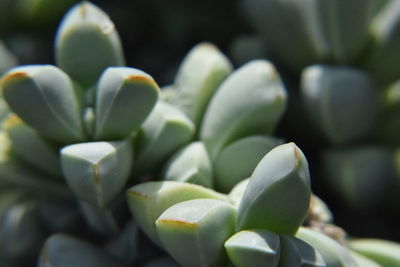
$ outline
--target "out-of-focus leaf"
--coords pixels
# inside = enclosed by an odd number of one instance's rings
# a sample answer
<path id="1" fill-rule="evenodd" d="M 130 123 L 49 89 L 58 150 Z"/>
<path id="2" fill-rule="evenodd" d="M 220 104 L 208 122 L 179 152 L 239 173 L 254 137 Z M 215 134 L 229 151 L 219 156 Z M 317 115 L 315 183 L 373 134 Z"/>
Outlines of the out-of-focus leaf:
<path id="1" fill-rule="evenodd" d="M 13 150 L 17 153 L 20 158 L 41 170 L 52 175 L 59 176 L 61 175 L 61 167 L 57 148 L 51 144 L 41 136 L 33 129 L 24 123 L 19 117 L 11 113 L 3 123 L 2 126 L 12 142 Z"/>
<path id="2" fill-rule="evenodd" d="M 353 250 L 362 255 L 374 261 L 383 266 L 400 266 L 400 244 L 395 242 L 385 240 L 375 239 L 364 239 L 354 239 L 349 242 L 349 247 Z"/>
<path id="3" fill-rule="evenodd" d="M 160 181 L 156 182 L 149 182 L 137 185 L 131 188 L 127 192 L 127 199 L 131 213 L 138 224 L 151 240 L 160 245 L 155 226 L 155 222 L 160 215 L 168 208 L 177 203 L 189 200 L 201 198 L 208 198 L 222 200 L 228 202 L 227 196 L 201 186 L 193 184 L 171 181 Z"/>
<path id="4" fill-rule="evenodd" d="M 180 265 L 197 267 L 206 266 L 224 266 L 227 261 L 226 253 L 224 249 L 224 244 L 225 240 L 234 233 L 236 214 L 236 209 L 231 205 L 224 201 L 212 199 L 195 199 L 182 202 L 174 205 L 164 211 L 156 221 L 157 232 L 163 246 L 168 252 Z"/>
<path id="5" fill-rule="evenodd" d="M 374 41 L 374 46 L 365 65 L 366 68 L 382 83 L 389 83 L 399 78 L 399 75 L 397 69 L 400 68 L 400 49 L 399 51 L 400 43 L 400 2 L 396 0 L 391 0 L 386 3 L 374 17 L 371 23 L 370 31 Z"/>
<path id="6" fill-rule="evenodd" d="M 62 169 L 67 182 L 71 189 L 79 199 L 101 208 L 105 207 L 121 193 L 127 181 L 130 174 L 133 157 L 132 146 L 130 141 L 115 141 L 113 142 L 96 142 L 80 143 L 67 146 L 61 150 L 61 157 Z"/>
<path id="7" fill-rule="evenodd" d="M 267 134 L 272 131 L 285 110 L 286 104 L 286 91 L 278 74 L 272 64 L 267 61 L 259 60 L 255 60 L 244 65 L 229 76 L 222 84 L 212 98 L 207 108 L 200 131 L 200 138 L 205 144 L 210 154 L 212 159 L 215 159 L 219 152 L 228 144 L 240 138 L 248 135 L 263 134 Z"/>
<path id="8" fill-rule="evenodd" d="M 110 19 L 107 14 L 91 3 L 84 1 L 72 7 L 65 16 L 58 30 L 55 43 L 56 47 L 56 57 L 57 65 L 70 75 L 73 79 L 85 86 L 89 86 L 95 83 L 104 69 L 110 66 L 120 66 L 125 64 L 121 43 L 117 32 L 113 23 Z"/>
<path id="9" fill-rule="evenodd" d="M 296 237 L 304 241 L 316 249 L 321 255 L 327 266 L 332 267 L 354 267 L 358 266 L 352 256 L 349 250 L 338 243 L 334 240 L 327 236 L 319 232 L 309 229 L 302 227 L 301 226 L 299 230 L 296 234 Z"/>
<path id="10" fill-rule="evenodd" d="M 72 267 L 70 266 L 79 267 L 111 267 L 109 266 L 118 267 L 127 267 L 129 265 L 116 259 L 104 250 L 84 241 L 62 234 L 56 234 L 48 238 L 42 249 L 38 266 L 41 267 Z"/>
<path id="11" fill-rule="evenodd" d="M 273 149 L 266 155 L 262 159 L 254 171 L 247 186 L 240 203 L 238 214 L 237 230 L 256 229 L 266 229 L 278 233 L 290 235 L 294 234 L 302 223 L 308 210 L 311 192 L 310 185 L 310 180 L 307 160 L 300 149 L 293 143 L 288 143 L 277 147 Z"/>
<path id="12" fill-rule="evenodd" d="M 394 169 L 393 154 L 389 149 L 382 147 L 357 147 L 353 148 L 332 150 L 325 153 L 323 160 L 324 172 L 328 182 L 347 203 L 354 208 L 364 210 L 372 209 L 382 203 L 388 195 L 387 193 L 394 184 Z"/>
<path id="13" fill-rule="evenodd" d="M 222 82 L 230 73 L 232 71 L 232 67 L 229 61 L 214 45 L 207 43 L 202 43 L 192 48 L 192 49 L 185 58 L 177 74 L 174 84 L 174 89 L 178 91 L 174 96 L 173 103 L 178 107 L 197 125 L 199 125 L 205 109 L 209 100 Z"/>
<path id="14" fill-rule="evenodd" d="M 167 163 L 164 170 L 162 177 L 168 180 L 172 180 L 197 184 L 207 187 L 212 187 L 213 181 L 213 174 L 212 167 L 207 150 L 202 142 L 197 141 L 189 144 L 175 153 Z"/>
<path id="15" fill-rule="evenodd" d="M 132 132 L 137 129 L 150 113 L 156 103 L 158 97 L 159 87 L 150 75 L 137 69 L 122 67 L 111 67 L 106 69 L 100 78 L 96 92 L 95 113 L 95 131 L 94 138 L 97 140 L 108 140 L 123 139 L 129 137 Z"/>
<path id="16" fill-rule="evenodd" d="M 238 183 L 242 180 L 251 176 L 253 171 L 263 156 L 275 147 L 282 143 L 281 140 L 268 136 L 248 136 L 250 137 L 245 137 L 234 142 L 225 147 L 217 157 L 215 161 L 215 184 L 217 190 L 221 192 L 228 192 Z"/>
<path id="17" fill-rule="evenodd" d="M 225 243 L 225 248 L 229 258 L 235 267 L 250 267 L 267 266 L 274 267 L 278 266 L 279 259 L 286 255 L 281 255 L 280 240 L 279 235 L 269 231 L 256 229 L 258 230 L 250 230 L 240 231 L 228 239 Z"/>
<path id="18" fill-rule="evenodd" d="M 376 125 L 379 111 L 379 99 L 376 87 L 372 79 L 363 71 L 349 67 L 321 65 L 313 65 L 305 69 L 302 74 L 301 88 L 303 100 L 306 110 L 315 123 L 331 142 L 339 144 L 361 139 L 370 136 Z"/>

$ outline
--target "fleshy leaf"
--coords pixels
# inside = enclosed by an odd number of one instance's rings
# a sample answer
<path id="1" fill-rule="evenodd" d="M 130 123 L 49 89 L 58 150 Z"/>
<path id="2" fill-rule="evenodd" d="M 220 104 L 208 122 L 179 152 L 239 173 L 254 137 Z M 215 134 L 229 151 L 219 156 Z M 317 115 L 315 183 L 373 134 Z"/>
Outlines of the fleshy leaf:
<path id="1" fill-rule="evenodd" d="M 163 212 L 156 222 L 157 232 L 163 246 L 174 259 L 182 266 L 191 266 L 195 267 L 208 266 L 224 266 L 227 261 L 226 253 L 224 249 L 224 244 L 225 240 L 234 233 L 236 214 L 236 209 L 226 202 L 220 200 L 210 199 L 194 199 L 175 204 Z"/>
<path id="2" fill-rule="evenodd" d="M 231 142 L 248 135 L 261 134 L 267 134 L 272 131 L 285 110 L 286 102 L 286 92 L 279 76 L 272 64 L 267 61 L 260 60 L 256 60 L 248 63 L 230 75 L 219 88 L 211 100 L 207 108 L 200 131 L 200 138 L 205 144 L 213 160 L 223 148 Z"/>
<path id="3" fill-rule="evenodd" d="M 134 166 L 135 173 L 139 173 L 155 167 L 159 165 L 164 160 L 183 145 L 188 143 L 192 139 L 195 130 L 193 122 L 181 111 L 170 104 L 159 101 L 149 116 L 144 122 L 135 138 L 135 149 L 137 157 L 137 160 Z"/>
<path id="4" fill-rule="evenodd" d="M 340 144 L 368 137 L 374 129 L 379 111 L 379 106 L 377 90 L 373 81 L 366 73 L 358 69 L 340 66 L 314 65 L 307 68 L 303 71 L 301 84 L 302 90 L 302 94 L 306 110 L 310 116 L 332 143 Z"/>
<path id="5" fill-rule="evenodd" d="M 269 231 L 256 229 L 258 230 L 250 230 L 240 231 L 228 239 L 225 243 L 225 248 L 229 258 L 235 267 L 250 267 L 267 266 L 274 267 L 278 266 L 279 258 L 286 256 L 281 254 L 279 235 Z"/>
<path id="6" fill-rule="evenodd" d="M 207 187 L 212 187 L 213 181 L 213 177 L 212 166 L 206 148 L 202 142 L 197 141 L 190 144 L 181 149 L 172 156 L 165 167 L 164 171 L 164 175 L 162 177 L 168 180 L 172 180 L 197 184 Z"/>
<path id="7" fill-rule="evenodd" d="M 360 267 L 382 267 L 382 265 L 360 254 L 353 251 L 351 251 L 351 254 L 354 259 L 358 265 Z"/>
<path id="8" fill-rule="evenodd" d="M 38 266 L 41 267 L 68 267 L 72 266 L 77 267 L 87 267 L 91 266 L 102 267 L 127 267 L 129 265 L 116 259 L 105 251 L 87 242 L 62 234 L 56 234 L 48 238 L 43 247 L 41 253 Z"/>
<path id="9" fill-rule="evenodd" d="M 249 182 L 250 178 L 246 178 L 234 186 L 231 191 L 230 191 L 228 196 L 232 203 L 236 205 L 237 206 L 239 206 L 244 193 Z"/>
<path id="10" fill-rule="evenodd" d="M 302 267 L 327 267 L 322 257 L 318 251 L 307 243 L 297 238 L 289 236 L 282 235 L 280 241 L 281 239 L 281 258 L 278 267 L 291 267 L 295 266 Z"/>
<path id="11" fill-rule="evenodd" d="M 294 234 L 302 223 L 306 215 L 309 206 L 311 191 L 308 164 L 301 150 L 293 143 L 288 143 L 275 148 L 265 155 L 257 166 L 252 175 L 241 200 L 238 213 L 238 217 L 237 230 L 256 229 L 266 229 L 278 233 L 290 235 Z"/>
<path id="12" fill-rule="evenodd" d="M 133 131 L 137 129 L 150 113 L 157 101 L 158 97 L 159 87 L 150 75 L 136 69 L 124 67 L 113 67 L 108 69 L 101 75 L 96 92 L 95 113 L 95 131 L 94 138 L 97 140 L 107 140 L 124 139 L 130 136 Z"/>
<path id="13" fill-rule="evenodd" d="M 400 49 L 399 51 L 400 40 L 398 37 L 400 33 L 400 1 L 392 0 L 386 3 L 374 17 L 371 23 L 371 34 L 375 42 L 365 66 L 380 82 L 385 83 L 393 82 L 394 80 L 398 79 L 398 71 L 400 59 Z"/>
<path id="14" fill-rule="evenodd" d="M 22 255 L 32 253 L 35 251 L 42 241 L 44 234 L 42 231 L 38 216 L 38 212 L 36 204 L 32 201 L 26 200 L 16 201 L 10 205 L 4 213 L 0 215 L 0 254 L 4 255 L 8 258 L 13 258 Z"/>
<path id="15" fill-rule="evenodd" d="M 301 227 L 297 233 L 296 232 L 296 237 L 304 241 L 316 249 L 321 255 L 327 266 L 332 267 L 356 267 L 357 265 L 351 254 L 349 250 L 334 240 L 327 236 L 319 232 L 307 228 Z"/>
<path id="16" fill-rule="evenodd" d="M 81 116 L 81 110 L 77 94 L 69 77 L 62 71 L 56 67 L 49 65 L 32 65 L 14 68 L 5 75 L 1 82 L 1 86 L 4 98 L 10 107 L 22 120 L 35 129 L 41 134 L 52 140 L 64 143 L 75 142 L 84 140 L 85 138 Z"/>
<path id="17" fill-rule="evenodd" d="M 183 111 L 196 125 L 200 124 L 204 111 L 209 100 L 222 82 L 230 73 L 232 70 L 232 66 L 228 59 L 213 45 L 208 43 L 202 43 L 192 48 L 192 49 L 185 58 L 177 73 L 174 84 L 174 88 L 177 92 L 173 99 L 173 103 Z"/>
<path id="18" fill-rule="evenodd" d="M 67 182 L 71 189 L 79 199 L 87 202 L 95 206 L 102 208 L 108 205 L 123 189 L 130 174 L 131 166 L 133 159 L 132 144 L 128 141 L 117 141 L 113 142 L 93 142 L 76 144 L 64 147 L 61 151 L 61 160 L 63 172 Z"/>
<path id="19" fill-rule="evenodd" d="M 30 127 L 23 122 L 19 117 L 11 113 L 3 123 L 2 126 L 12 142 L 13 150 L 17 153 L 20 158 L 41 170 L 52 175 L 61 176 L 61 166 L 57 149 Z"/>
<path id="20" fill-rule="evenodd" d="M 364 147 L 356 147 L 344 149 L 332 149 L 326 152 L 323 158 L 324 173 L 331 187 L 352 207 L 359 210 L 370 210 L 379 206 L 388 196 L 388 192 L 394 186 L 395 182 L 393 154 L 391 150 L 384 147 L 379 147 L 368 146 Z"/>
<path id="21" fill-rule="evenodd" d="M 349 247 L 353 250 L 362 255 L 370 259 L 383 266 L 400 266 L 400 244 L 395 242 L 385 240 L 375 239 L 368 239 L 357 239 L 349 241 Z"/>
<path id="22" fill-rule="evenodd" d="M 121 43 L 117 32 L 113 23 L 108 16 L 96 6 L 88 2 L 84 1 L 76 5 L 66 14 L 58 30 L 56 38 L 56 57 L 57 65 L 66 72 L 75 80 L 85 86 L 89 86 L 95 83 L 104 69 L 110 66 L 120 66 L 125 64 Z"/>
<path id="23" fill-rule="evenodd" d="M 151 240 L 160 245 L 155 226 L 155 222 L 160 215 L 168 208 L 174 204 L 188 200 L 203 198 L 208 198 L 221 200 L 229 202 L 227 196 L 198 185 L 173 181 L 160 181 L 156 182 L 149 182 L 137 185 L 131 188 L 127 192 L 127 199 L 130 210 L 135 220 Z"/>
<path id="24" fill-rule="evenodd" d="M 223 192 L 228 192 L 238 183 L 242 180 L 251 176 L 253 171 L 262 157 L 272 149 L 282 143 L 281 140 L 268 136 L 250 136 L 238 140 L 230 144 L 225 148 L 221 152 L 215 160 L 215 181 L 217 190 Z"/>

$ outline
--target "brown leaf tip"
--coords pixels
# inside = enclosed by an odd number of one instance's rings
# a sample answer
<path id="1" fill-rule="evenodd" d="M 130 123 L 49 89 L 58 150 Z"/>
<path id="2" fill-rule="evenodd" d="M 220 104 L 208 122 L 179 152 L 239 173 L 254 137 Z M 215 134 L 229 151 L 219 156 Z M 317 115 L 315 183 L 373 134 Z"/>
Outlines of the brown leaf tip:
<path id="1" fill-rule="evenodd" d="M 149 76 L 141 75 L 135 74 L 137 75 L 132 75 L 128 76 L 126 80 L 130 82 L 137 83 L 141 83 L 150 85 L 150 86 L 155 88 L 159 88 L 158 84 L 155 82 L 153 78 Z"/>
<path id="2" fill-rule="evenodd" d="M 161 223 L 163 224 L 176 225 L 181 227 L 192 228 L 196 228 L 198 225 L 195 223 L 182 220 L 178 219 L 158 219 L 157 222 L 157 224 Z"/>

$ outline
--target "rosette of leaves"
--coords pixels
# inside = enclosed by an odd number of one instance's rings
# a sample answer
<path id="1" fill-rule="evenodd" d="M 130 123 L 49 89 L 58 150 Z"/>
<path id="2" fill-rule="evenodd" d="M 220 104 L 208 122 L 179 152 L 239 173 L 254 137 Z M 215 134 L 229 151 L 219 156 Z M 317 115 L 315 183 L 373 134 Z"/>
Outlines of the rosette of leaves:
<path id="1" fill-rule="evenodd" d="M 124 57 L 120 40 L 114 24 L 104 12 L 90 2 L 83 2 L 71 8 L 65 16 L 57 32 L 55 53 L 57 65 L 29 65 L 16 67 L 5 73 L 1 80 L 2 95 L 12 112 L 3 120 L 1 129 L 2 143 L 0 168 L 1 190 L 19 189 L 27 199 L 28 204 L 11 204 L 18 207 L 18 214 L 9 208 L 3 217 L 15 216 L 1 221 L 1 228 L 7 230 L 14 220 L 15 228 L 7 232 L 7 240 L 15 239 L 15 244 L 21 251 L 17 252 L 5 250 L 1 258 L 18 259 L 32 247 L 38 248 L 46 235 L 59 231 L 82 231 L 77 225 L 82 217 L 95 236 L 99 235 L 112 258 L 126 257 L 118 247 L 122 244 L 131 247 L 136 243 L 136 237 L 124 238 L 135 232 L 136 228 L 128 232 L 124 231 L 129 227 L 125 214 L 123 192 L 129 182 L 134 158 L 133 136 L 151 112 L 158 99 L 159 87 L 150 75 L 140 70 L 124 66 Z M 71 256 L 87 251 L 89 263 L 97 252 L 84 243 L 81 250 L 74 247 L 80 242 L 57 237 L 46 243 L 50 254 L 45 266 L 69 266 L 68 260 L 56 252 L 61 248 L 72 247 Z M 123 259 L 121 266 L 134 259 L 129 256 Z M 44 232 L 38 227 L 43 221 L 45 226 Z M 30 232 L 26 225 L 36 228 Z"/>
<path id="2" fill-rule="evenodd" d="M 309 208 L 311 191 L 307 160 L 299 148 L 293 142 L 275 147 L 261 159 L 250 178 L 237 185 L 228 196 L 198 185 L 182 182 L 167 181 L 149 182 L 137 185 L 129 189 L 127 193 L 129 207 L 138 224 L 151 239 L 162 248 L 181 266 L 246 266 L 357 266 L 358 261 L 371 264 L 365 266 L 377 266 L 373 261 L 351 251 L 346 247 L 319 231 L 301 227 Z M 313 204 L 320 212 L 327 207 L 319 200 Z M 323 220 L 330 219 L 325 216 Z"/>
<path id="3" fill-rule="evenodd" d="M 173 84 L 163 89 L 161 97 L 162 101 L 179 108 L 193 122 L 194 136 L 189 144 L 183 147 L 177 152 L 162 166 L 162 177 L 166 179 L 200 184 L 224 192 L 229 192 L 235 184 L 249 177 L 252 171 L 262 156 L 283 141 L 271 136 L 286 108 L 286 91 L 276 70 L 270 62 L 263 60 L 254 60 L 233 71 L 230 61 L 216 47 L 208 43 L 201 43 L 193 48 L 183 60 Z M 139 150 L 138 161 L 145 160 L 149 162 L 150 154 L 153 166 L 161 155 L 155 149 L 152 153 L 147 152 L 156 140 L 144 144 L 145 157 L 141 157 Z M 145 140 L 146 136 L 138 133 L 138 141 Z M 163 142 L 162 148 L 171 142 Z M 145 134 L 146 126 L 146 122 L 143 128 Z"/>

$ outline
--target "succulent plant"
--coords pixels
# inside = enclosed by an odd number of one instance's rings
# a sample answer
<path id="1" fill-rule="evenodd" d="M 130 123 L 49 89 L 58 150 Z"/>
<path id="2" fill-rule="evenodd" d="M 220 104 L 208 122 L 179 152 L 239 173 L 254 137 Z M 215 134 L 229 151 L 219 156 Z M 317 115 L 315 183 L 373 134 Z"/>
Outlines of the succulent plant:
<path id="1" fill-rule="evenodd" d="M 394 199 L 398 191 L 398 174 L 394 170 L 396 149 L 399 144 L 398 133 L 398 109 L 397 93 L 399 75 L 395 70 L 399 61 L 397 58 L 399 50 L 397 34 L 399 30 L 400 6 L 397 0 L 336 1 L 247 0 L 241 2 L 247 19 L 253 27 L 255 34 L 242 41 L 244 47 L 255 47 L 257 52 L 251 51 L 248 57 L 269 57 L 284 75 L 283 79 L 291 96 L 291 103 L 286 126 L 289 131 L 294 129 L 304 142 L 299 144 L 306 150 L 317 151 L 317 157 L 322 159 L 319 175 L 325 179 L 325 187 L 330 188 L 338 195 L 337 200 L 345 202 L 347 207 L 358 213 L 384 208 L 393 214 L 393 210 L 387 208 L 390 199 Z M 247 54 L 245 49 L 235 49 L 234 54 L 235 58 L 245 58 Z M 304 127 L 299 127 L 299 120 L 309 124 Z M 234 48 L 240 45 L 234 44 Z"/>
<path id="2" fill-rule="evenodd" d="M 278 266 L 376 266 L 397 260 L 395 253 L 384 253 L 367 242 L 347 241 L 342 231 L 332 224 L 332 216 L 326 205 L 312 194 L 308 162 L 297 144 L 272 136 L 287 107 L 288 95 L 282 79 L 272 63 L 266 60 L 253 60 L 236 69 L 217 47 L 209 43 L 201 43 L 191 50 L 180 65 L 174 83 L 161 89 L 150 75 L 138 69 L 126 66 L 121 43 L 113 23 L 103 11 L 89 2 L 82 2 L 73 7 L 65 16 L 58 30 L 55 45 L 56 65 L 28 65 L 12 68 L 5 73 L 0 84 L 3 96 L 9 107 L 1 121 L 0 142 L 0 264 L 8 266 L 32 266 L 35 261 L 42 267 L 83 266 L 244 266 Z M 327 72 L 335 72 L 338 79 L 353 79 L 361 85 L 353 91 L 356 99 L 364 84 L 370 85 L 369 78 L 357 71 L 343 73 L 326 67 Z M 358 130 L 346 129 L 336 136 L 338 143 L 345 142 L 365 133 L 372 126 L 368 122 Z M 333 92 L 330 77 L 309 81 L 310 91 L 326 89 L 321 95 L 325 97 Z M 366 88 L 365 99 L 375 102 L 373 86 Z M 314 119 L 319 123 L 332 115 L 329 110 Z M 395 252 L 400 245 L 388 242 L 388 247 Z M 341 49 L 332 54 L 347 56 Z M 387 154 L 380 156 L 385 163 Z M 326 124 L 329 134 L 332 125 Z"/>

